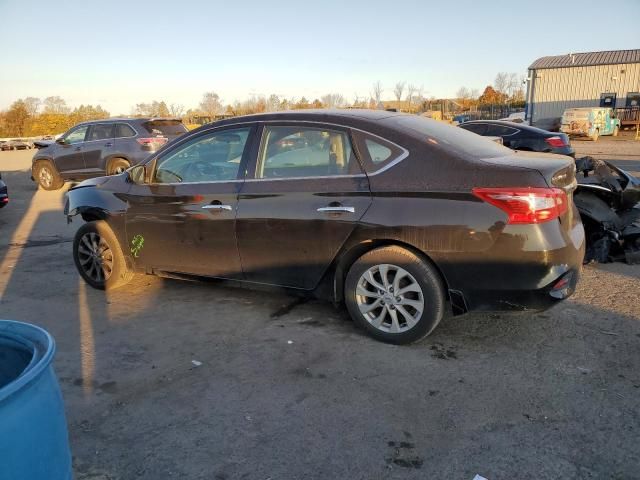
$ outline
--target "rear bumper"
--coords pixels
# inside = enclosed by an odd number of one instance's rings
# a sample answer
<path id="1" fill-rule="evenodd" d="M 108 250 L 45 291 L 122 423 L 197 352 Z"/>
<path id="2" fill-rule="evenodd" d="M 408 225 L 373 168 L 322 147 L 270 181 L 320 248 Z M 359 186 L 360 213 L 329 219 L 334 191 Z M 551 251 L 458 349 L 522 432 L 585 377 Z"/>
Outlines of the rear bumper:
<path id="1" fill-rule="evenodd" d="M 560 275 L 547 285 L 537 290 L 496 290 L 470 289 L 463 293 L 467 311 L 529 311 L 533 312 L 547 310 L 559 302 L 568 298 L 574 293 L 582 271 L 582 266 L 569 269 Z M 463 313 L 458 305 L 456 311 Z"/>
<path id="2" fill-rule="evenodd" d="M 573 224 L 571 228 L 564 227 L 557 221 L 537 225 L 517 226 L 507 226 L 497 238 L 492 248 L 474 254 L 468 253 L 451 254 L 433 260 L 440 266 L 448 286 L 454 313 L 458 314 L 470 311 L 541 311 L 549 308 L 573 294 L 581 273 L 585 249 L 585 233 L 576 213 L 574 218 L 564 220 Z"/>

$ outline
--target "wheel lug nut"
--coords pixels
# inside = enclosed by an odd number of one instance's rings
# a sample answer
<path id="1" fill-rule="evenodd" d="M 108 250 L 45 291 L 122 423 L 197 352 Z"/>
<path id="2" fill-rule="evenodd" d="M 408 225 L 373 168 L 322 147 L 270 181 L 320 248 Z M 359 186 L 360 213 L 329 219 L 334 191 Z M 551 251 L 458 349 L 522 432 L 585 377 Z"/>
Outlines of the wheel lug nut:
<path id="1" fill-rule="evenodd" d="M 395 306 L 393 305 L 391 305 L 390 308 L 391 310 L 395 310 Z"/>
<path id="2" fill-rule="evenodd" d="M 394 291 L 393 287 L 389 287 L 389 292 L 393 292 Z"/>
<path id="3" fill-rule="evenodd" d="M 399 302 L 403 301 L 402 300 L 402 298 L 400 297 L 396 297 L 396 301 Z"/>

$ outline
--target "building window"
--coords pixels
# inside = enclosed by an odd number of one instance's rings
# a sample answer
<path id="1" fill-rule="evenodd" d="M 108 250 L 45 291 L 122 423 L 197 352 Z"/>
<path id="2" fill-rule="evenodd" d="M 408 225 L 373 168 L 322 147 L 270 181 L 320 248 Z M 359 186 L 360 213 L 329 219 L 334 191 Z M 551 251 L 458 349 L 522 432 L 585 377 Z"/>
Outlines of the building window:
<path id="1" fill-rule="evenodd" d="M 600 103 L 600 107 L 605 108 L 615 108 L 616 106 L 616 93 L 603 93 L 601 94 Z"/>
<path id="2" fill-rule="evenodd" d="M 640 107 L 640 92 L 628 92 L 626 98 L 626 107 Z"/>

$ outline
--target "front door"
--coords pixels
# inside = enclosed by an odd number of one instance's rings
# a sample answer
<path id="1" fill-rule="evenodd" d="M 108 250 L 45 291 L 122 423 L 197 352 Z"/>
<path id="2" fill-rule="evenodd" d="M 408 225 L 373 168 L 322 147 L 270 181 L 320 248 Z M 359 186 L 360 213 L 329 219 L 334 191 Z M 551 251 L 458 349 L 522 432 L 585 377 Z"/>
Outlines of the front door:
<path id="1" fill-rule="evenodd" d="M 335 127 L 285 123 L 263 126 L 261 146 L 255 163 L 248 168 L 254 179 L 247 178 L 241 191 L 236 226 L 240 255 L 245 278 L 250 281 L 307 289 L 314 288 L 371 203 L 371 197 L 368 182 L 351 147 L 349 131 Z"/>
<path id="2" fill-rule="evenodd" d="M 143 185 L 135 184 L 126 196 L 129 205 L 126 217 L 126 229 L 130 252 L 137 267 L 148 269 L 229 278 L 240 278 L 242 274 L 236 241 L 235 228 L 238 193 L 241 187 L 254 129 L 250 126 L 211 130 L 181 141 L 155 159 L 151 182 Z"/>
<path id="3" fill-rule="evenodd" d="M 83 176 L 85 166 L 83 154 L 83 149 L 88 126 L 84 125 L 73 128 L 67 133 L 57 142 L 55 156 L 54 160 L 57 170 L 65 176 L 73 177 L 77 173 Z"/>
<path id="4" fill-rule="evenodd" d="M 106 167 L 103 160 L 109 157 L 114 152 L 114 124 L 103 124 L 97 123 L 91 125 L 84 146 L 84 154 L 85 166 L 88 174 L 105 173 Z"/>

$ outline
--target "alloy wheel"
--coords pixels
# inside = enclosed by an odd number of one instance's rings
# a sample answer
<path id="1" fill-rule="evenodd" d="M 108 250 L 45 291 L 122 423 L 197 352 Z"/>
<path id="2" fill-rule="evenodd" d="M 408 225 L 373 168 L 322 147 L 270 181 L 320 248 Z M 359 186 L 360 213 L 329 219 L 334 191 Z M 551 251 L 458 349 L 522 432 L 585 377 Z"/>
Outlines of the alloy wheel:
<path id="1" fill-rule="evenodd" d="M 356 302 L 361 314 L 367 322 L 377 329 L 386 333 L 402 333 L 411 329 L 418 323 L 424 310 L 424 298 L 422 289 L 417 281 L 409 272 L 402 268 L 391 264 L 380 264 L 369 268 L 359 278 L 356 289 Z"/>
<path id="2" fill-rule="evenodd" d="M 88 277 L 97 282 L 106 282 L 112 274 L 114 262 L 114 256 L 110 247 L 104 239 L 97 233 L 89 232 L 82 236 L 78 245 L 77 254 L 80 266 Z"/>
<path id="3" fill-rule="evenodd" d="M 41 185 L 47 188 L 50 187 L 53 183 L 53 175 L 49 167 L 44 166 L 40 168 L 40 169 L 38 178 Z"/>

